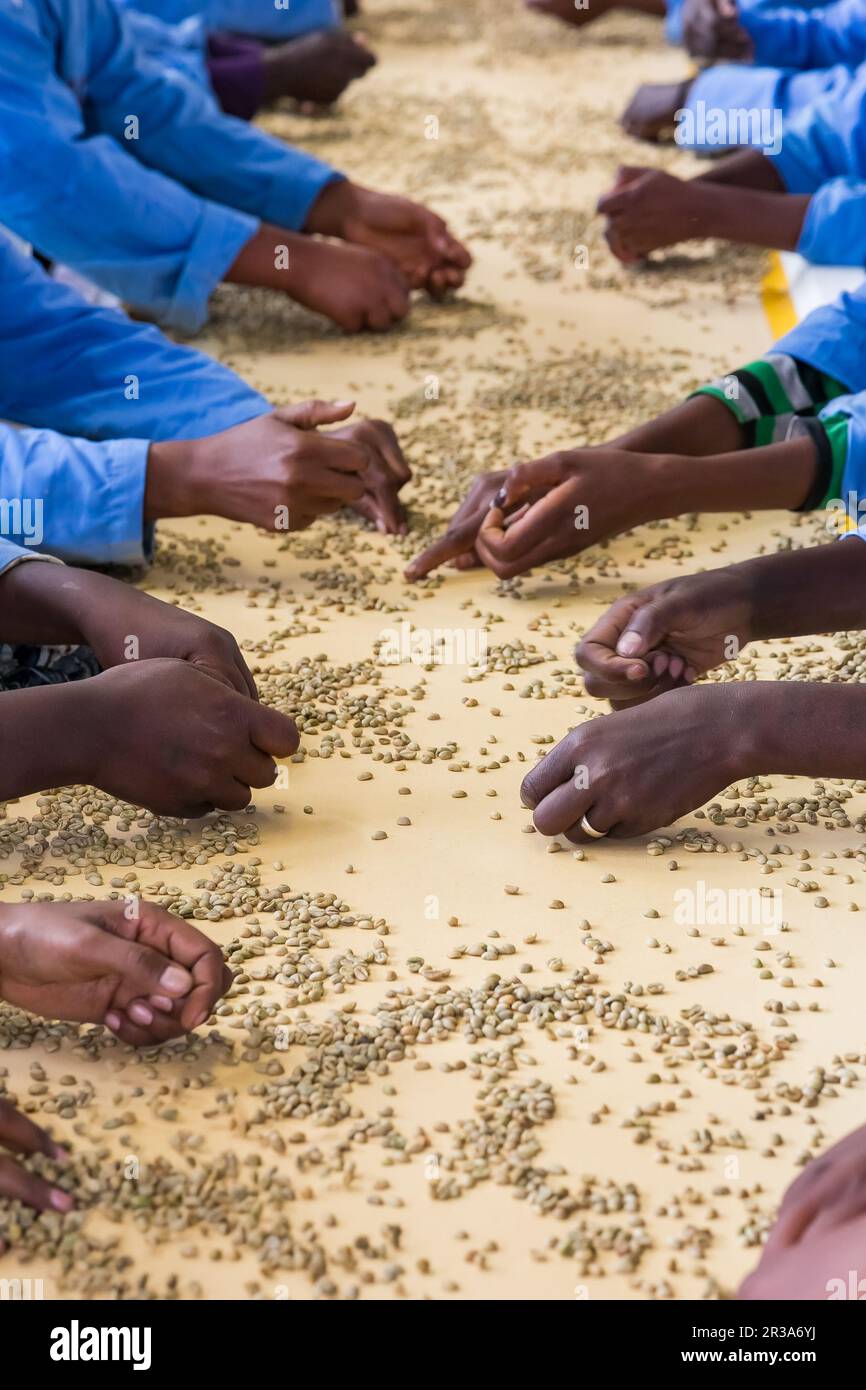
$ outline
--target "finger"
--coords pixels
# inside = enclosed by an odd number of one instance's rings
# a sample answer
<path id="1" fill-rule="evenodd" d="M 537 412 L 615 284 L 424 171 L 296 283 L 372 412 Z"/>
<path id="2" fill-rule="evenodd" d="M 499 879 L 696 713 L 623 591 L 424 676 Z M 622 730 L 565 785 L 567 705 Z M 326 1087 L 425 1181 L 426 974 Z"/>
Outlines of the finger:
<path id="1" fill-rule="evenodd" d="M 374 509 L 376 523 L 387 534 L 399 534 L 406 531 L 406 516 L 405 511 L 392 485 L 384 477 L 374 481 L 370 494 Z"/>
<path id="2" fill-rule="evenodd" d="M 245 689 L 240 693 L 246 693 L 255 701 L 259 701 L 259 692 L 253 674 L 242 656 L 237 659 L 239 663 L 238 668 L 243 679 Z"/>
<path id="3" fill-rule="evenodd" d="M 468 249 L 454 237 L 443 225 L 443 230 L 437 232 L 434 236 L 434 246 L 439 255 L 453 266 L 465 271 L 472 265 L 472 256 Z"/>
<path id="4" fill-rule="evenodd" d="M 559 785 L 537 805 L 533 813 L 533 822 L 538 832 L 546 836 L 552 836 L 568 833 L 570 839 L 572 832 L 579 834 L 582 840 L 593 838 L 576 829 L 583 815 L 588 815 L 594 804 L 593 792 L 589 788 L 578 786 L 573 779 Z M 603 832 L 608 828 L 596 815 L 592 820 L 593 827 Z"/>
<path id="5" fill-rule="evenodd" d="M 554 486 L 542 497 L 534 502 L 519 520 L 512 520 L 507 529 L 501 526 L 502 513 L 496 508 L 491 508 L 479 533 L 479 539 L 492 553 L 505 562 L 513 562 L 543 542 L 550 541 L 565 519 L 575 517 L 574 506 L 575 488 L 573 478 Z M 575 544 L 575 549 L 583 548 L 583 544 Z M 575 529 L 575 541 L 578 542 L 578 533 Z"/>
<path id="6" fill-rule="evenodd" d="M 331 424 L 347 419 L 354 411 L 356 404 L 352 401 L 325 401 L 317 399 L 312 399 L 293 405 L 279 407 L 273 412 L 276 418 L 299 429 L 310 430 L 322 425 Z"/>
<path id="7" fill-rule="evenodd" d="M 276 710 L 260 705 L 251 705 L 248 714 L 248 724 L 250 740 L 256 747 L 275 758 L 285 758 L 296 752 L 300 741 L 297 727 L 292 719 Z"/>
<path id="8" fill-rule="evenodd" d="M 585 734 L 580 729 L 567 736 L 533 767 L 523 780 L 520 793 L 524 805 L 534 808 L 549 794 L 565 781 L 573 781 L 576 767 L 583 764 L 582 752 Z"/>
<path id="9" fill-rule="evenodd" d="M 603 678 L 640 680 L 646 677 L 649 669 L 647 663 L 642 660 L 620 655 L 616 650 L 619 640 L 642 601 L 639 596 L 626 596 L 616 600 L 604 614 L 591 627 L 578 645 L 575 654 L 578 665 L 587 672 Z"/>
<path id="10" fill-rule="evenodd" d="M 643 657 L 661 645 L 674 627 L 681 625 L 684 620 L 682 612 L 676 612 L 673 600 L 652 599 L 634 610 L 616 644 L 617 655 L 628 658 Z"/>
<path id="11" fill-rule="evenodd" d="M 117 982 L 108 1006 L 108 1012 L 125 1008 L 130 1001 L 155 994 L 176 998 L 185 995 L 191 989 L 193 982 L 190 972 L 160 950 L 138 938 L 138 927 L 134 917 L 127 920 L 127 931 L 95 928 L 81 932 L 77 946 L 82 969 L 101 977 L 115 977 Z"/>
<path id="12" fill-rule="evenodd" d="M 531 492 L 538 492 L 541 496 L 548 490 L 563 482 L 567 471 L 567 465 L 560 455 L 552 454 L 532 461 L 518 464 L 509 470 L 495 503 L 505 509 L 510 509 L 528 497 Z"/>
<path id="13" fill-rule="evenodd" d="M 187 1031 L 178 1018 L 162 1014 L 156 1014 L 151 1025 L 142 1025 L 133 1021 L 127 1011 L 116 1011 L 106 1016 L 105 1023 L 120 1040 L 127 1044 L 138 1047 L 158 1045 L 182 1036 Z"/>
<path id="14" fill-rule="evenodd" d="M 459 571 L 464 571 L 484 567 L 481 561 L 473 549 L 460 555 L 450 562 L 450 567 Z"/>
<path id="15" fill-rule="evenodd" d="M 328 502 L 335 503 L 329 510 L 335 510 L 342 506 L 352 505 L 368 490 L 363 476 L 356 473 L 343 473 L 326 469 L 317 470 L 316 478 L 311 484 L 312 495 L 306 499 L 308 505 L 315 505 L 319 512 L 326 509 L 324 504 Z"/>
<path id="16" fill-rule="evenodd" d="M 643 258 L 634 248 L 631 243 L 616 226 L 609 224 L 605 231 L 605 238 L 611 252 L 622 264 L 627 266 L 638 264 Z"/>
<path id="17" fill-rule="evenodd" d="M 451 292 L 461 287 L 465 280 L 465 275 L 463 271 L 453 266 L 438 266 L 431 270 L 426 279 L 425 287 L 432 298 L 442 301 Z"/>
<path id="18" fill-rule="evenodd" d="M 363 473 L 371 465 L 371 451 L 360 434 L 352 435 L 353 426 L 348 426 L 344 430 L 311 436 L 308 444 L 298 455 L 302 465 L 311 469 L 322 467 L 345 473 Z"/>
<path id="19" fill-rule="evenodd" d="M 229 812 L 239 812 L 245 810 L 252 800 L 252 792 L 250 786 L 232 775 L 213 790 L 214 806 L 219 810 Z"/>
<path id="20" fill-rule="evenodd" d="M 253 744 L 249 744 L 246 750 L 242 750 L 233 762 L 232 767 L 233 776 L 247 787 L 260 789 L 272 786 L 277 777 L 277 768 L 273 758 L 263 752 Z"/>
<path id="21" fill-rule="evenodd" d="M 544 564 L 562 554 L 562 548 L 557 542 L 556 538 L 550 538 L 526 553 L 519 556 L 513 560 L 504 560 L 485 544 L 480 533 L 476 546 L 477 553 L 483 564 L 488 568 L 501 580 L 506 580 L 526 574 L 534 568 Z"/>
<path id="22" fill-rule="evenodd" d="M 580 663 L 584 676 L 585 691 L 598 699 L 634 698 L 644 689 L 653 685 L 655 678 L 651 662 L 631 661 L 611 656 L 609 650 L 599 644 L 589 643 L 582 647 Z"/>
<path id="23" fill-rule="evenodd" d="M 415 580 L 424 576 L 448 561 L 453 559 L 474 547 L 484 513 L 480 513 L 477 517 L 469 520 L 451 529 L 438 540 L 434 542 L 412 561 L 404 572 L 407 579 Z"/>
<path id="24" fill-rule="evenodd" d="M 628 209 L 632 205 L 634 193 L 633 185 L 627 185 L 621 188 L 615 188 L 600 196 L 596 205 L 596 209 L 599 214 L 608 217 L 614 217 Z"/>
<path id="25" fill-rule="evenodd" d="M 157 987 L 141 990 L 140 994 L 166 996 L 169 1000 L 183 998 L 189 991 L 196 972 L 206 960 L 222 966 L 222 955 L 218 947 L 207 936 L 191 923 L 147 901 L 138 903 L 136 912 L 130 913 L 127 905 L 120 902 L 109 902 L 90 905 L 98 924 L 97 930 L 108 941 L 115 940 L 121 945 L 143 948 L 159 958 L 166 965 Z M 127 991 L 126 998 L 130 1001 L 136 997 L 134 991 Z"/>
<path id="26" fill-rule="evenodd" d="M 375 440 L 371 442 L 371 447 L 378 447 L 394 479 L 402 485 L 411 479 L 412 474 L 394 428 L 387 421 L 378 420 L 368 422 L 375 429 Z"/>
<path id="27" fill-rule="evenodd" d="M 180 994 L 177 988 L 170 992 L 176 999 L 175 1015 L 179 1018 L 183 1031 L 196 1026 L 210 1013 L 214 1004 L 231 985 L 233 977 L 224 960 L 219 946 L 192 924 L 146 903 L 140 919 L 139 936 L 149 944 L 156 945 L 192 979 L 192 987 Z M 156 1017 L 153 1027 L 160 1022 Z"/>
<path id="28" fill-rule="evenodd" d="M 40 1153 L 63 1162 L 68 1156 L 65 1150 L 55 1143 L 45 1131 L 35 1124 L 6 1100 L 0 1100 L 0 1144 L 16 1153 L 29 1154 Z"/>
<path id="29" fill-rule="evenodd" d="M 20 1201 L 38 1210 L 54 1210 L 64 1213 L 70 1211 L 76 1203 L 70 1195 L 22 1167 L 9 1158 L 0 1155 L 0 1196 L 13 1200 Z"/>
<path id="30" fill-rule="evenodd" d="M 410 291 L 407 283 L 401 274 L 397 271 L 395 276 L 389 282 L 387 293 L 387 306 L 393 321 L 398 322 L 406 318 L 409 313 L 411 305 Z"/>
<path id="31" fill-rule="evenodd" d="M 390 330 L 394 323 L 402 316 L 398 313 L 391 310 L 389 300 L 384 300 L 366 310 L 365 317 L 365 326 L 369 331 L 384 332 Z"/>
<path id="32" fill-rule="evenodd" d="M 189 663 L 205 675 L 238 694 L 247 695 L 247 686 L 235 664 L 228 666 L 214 664 L 209 656 L 193 656 Z"/>

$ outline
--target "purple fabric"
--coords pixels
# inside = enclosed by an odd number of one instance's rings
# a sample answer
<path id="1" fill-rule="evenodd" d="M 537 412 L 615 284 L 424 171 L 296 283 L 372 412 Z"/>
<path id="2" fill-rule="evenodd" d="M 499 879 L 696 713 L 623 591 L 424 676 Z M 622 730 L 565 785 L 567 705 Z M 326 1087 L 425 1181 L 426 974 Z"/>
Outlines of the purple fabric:
<path id="1" fill-rule="evenodd" d="M 220 105 L 226 113 L 250 121 L 265 103 L 266 88 L 263 45 L 256 40 L 215 31 L 207 36 L 207 63 L 210 79 Z"/>

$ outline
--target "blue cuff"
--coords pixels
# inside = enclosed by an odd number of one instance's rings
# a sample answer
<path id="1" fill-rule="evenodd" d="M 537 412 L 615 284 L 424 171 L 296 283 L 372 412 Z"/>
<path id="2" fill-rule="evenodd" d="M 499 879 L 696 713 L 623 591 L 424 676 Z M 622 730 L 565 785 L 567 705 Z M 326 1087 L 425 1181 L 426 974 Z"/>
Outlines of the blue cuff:
<path id="1" fill-rule="evenodd" d="M 258 219 L 213 202 L 202 200 L 203 211 L 201 220 L 168 311 L 161 319 L 162 324 L 190 333 L 198 331 L 207 322 L 210 297 L 244 247 L 256 233 L 261 225 Z"/>
<path id="2" fill-rule="evenodd" d="M 72 451 L 44 500 L 44 527 L 39 549 L 74 565 L 97 566 L 141 566 L 148 560 L 152 547 L 152 529 L 144 526 L 144 504 L 149 442 L 141 440 L 119 440 L 96 444 L 89 441 L 69 440 Z"/>
<path id="3" fill-rule="evenodd" d="M 44 555 L 0 538 L 0 575 L 24 561 L 35 560 L 41 560 L 56 563 L 62 563 L 53 557 Z"/>
<path id="4" fill-rule="evenodd" d="M 292 171 L 291 179 L 287 179 L 285 172 L 273 177 L 264 198 L 265 220 L 294 231 L 302 231 L 306 224 L 311 208 L 325 187 L 345 180 L 346 176 L 320 161 L 311 158 L 304 160 L 300 167 Z"/>
<path id="5" fill-rule="evenodd" d="M 861 183 L 845 178 L 836 178 L 824 183 L 810 198 L 797 247 L 798 252 L 805 258 L 817 264 L 866 266 L 866 181 Z"/>
<path id="6" fill-rule="evenodd" d="M 707 108 L 760 110 L 775 109 L 780 105 L 779 96 L 781 73 L 778 68 L 756 67 L 740 64 L 719 64 L 703 70 L 694 80 L 690 88 L 686 109 L 695 112 L 697 102 L 703 101 Z"/>

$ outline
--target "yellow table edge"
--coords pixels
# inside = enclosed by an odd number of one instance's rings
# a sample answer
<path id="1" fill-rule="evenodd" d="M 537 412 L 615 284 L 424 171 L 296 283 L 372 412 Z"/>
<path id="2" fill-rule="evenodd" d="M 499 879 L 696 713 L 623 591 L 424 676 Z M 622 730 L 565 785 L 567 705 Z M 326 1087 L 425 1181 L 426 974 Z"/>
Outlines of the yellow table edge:
<path id="1" fill-rule="evenodd" d="M 775 251 L 770 254 L 768 268 L 761 285 L 761 299 L 774 339 L 779 338 L 794 328 L 798 320 L 796 312 L 791 298 L 786 274 L 779 254 Z"/>

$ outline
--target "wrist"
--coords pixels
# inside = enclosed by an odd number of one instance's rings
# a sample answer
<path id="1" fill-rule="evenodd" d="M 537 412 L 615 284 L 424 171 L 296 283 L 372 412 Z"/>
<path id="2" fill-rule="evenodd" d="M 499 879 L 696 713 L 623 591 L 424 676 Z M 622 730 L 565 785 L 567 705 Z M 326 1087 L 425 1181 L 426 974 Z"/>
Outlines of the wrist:
<path id="1" fill-rule="evenodd" d="M 50 644 L 79 644 L 85 641 L 82 598 L 90 587 L 93 577 L 90 572 L 33 559 L 15 565 L 0 576 L 0 601 L 5 639 L 11 642 L 35 641 Z"/>
<path id="2" fill-rule="evenodd" d="M 741 194 L 739 189 L 734 197 L 731 191 L 723 185 L 705 182 L 696 179 L 691 182 L 691 197 L 689 207 L 690 234 L 692 238 L 730 237 L 736 238 L 736 232 L 729 229 L 729 215 Z"/>
<path id="3" fill-rule="evenodd" d="M 700 510 L 696 499 L 694 459 L 675 454 L 648 454 L 640 456 L 640 466 L 635 489 L 635 505 L 642 510 L 641 524 L 651 521 L 661 520 L 680 515 L 684 512 Z"/>
<path id="4" fill-rule="evenodd" d="M 339 178 L 326 185 L 310 208 L 304 230 L 308 233 L 340 238 L 344 238 L 348 221 L 357 212 L 360 190 L 346 178 Z"/>
<path id="5" fill-rule="evenodd" d="M 147 464 L 144 503 L 145 522 L 152 522 L 163 519 L 201 514 L 207 512 L 208 472 L 201 455 L 206 454 L 206 440 L 160 441 L 150 445 Z"/>
<path id="6" fill-rule="evenodd" d="M 693 687 L 695 693 L 702 692 L 708 700 L 707 729 L 714 729 L 719 746 L 714 755 L 728 784 L 770 769 L 767 765 L 768 747 L 778 721 L 776 717 L 768 718 L 768 703 L 761 697 L 767 683 L 730 682 L 713 686 Z"/>
<path id="7" fill-rule="evenodd" d="M 104 765 L 110 724 L 119 717 L 116 704 L 107 709 L 103 698 L 106 676 L 102 674 L 58 687 L 58 691 L 66 697 L 64 705 L 64 739 L 59 761 L 59 771 L 62 778 L 58 785 L 84 785 L 101 786 L 101 770 Z"/>
<path id="8" fill-rule="evenodd" d="M 0 797 L 7 799 L 38 793 L 49 788 L 85 784 L 98 785 L 96 778 L 100 763 L 100 743 L 105 741 L 102 726 L 106 713 L 94 699 L 92 687 L 105 678 L 98 676 L 78 681 L 28 690 L 7 692 L 3 697 L 3 722 L 0 726 Z"/>

